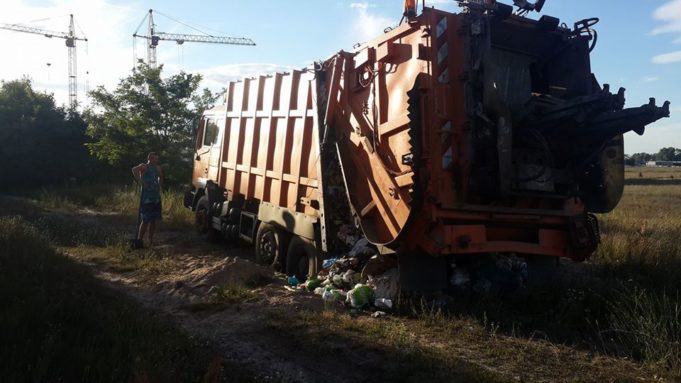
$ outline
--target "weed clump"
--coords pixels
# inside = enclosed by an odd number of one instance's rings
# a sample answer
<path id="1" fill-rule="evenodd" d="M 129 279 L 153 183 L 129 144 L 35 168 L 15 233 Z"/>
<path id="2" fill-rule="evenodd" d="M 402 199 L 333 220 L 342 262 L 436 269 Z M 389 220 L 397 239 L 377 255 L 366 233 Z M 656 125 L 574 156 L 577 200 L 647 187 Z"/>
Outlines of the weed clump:
<path id="1" fill-rule="evenodd" d="M 672 372 L 675 376 L 681 376 L 681 302 L 677 291 L 675 295 L 671 295 L 664 292 L 658 294 L 635 286 L 633 287 L 624 286 L 616 292 L 608 304 L 610 313 L 609 321 L 612 329 L 610 331 L 615 339 L 633 356 Z"/>

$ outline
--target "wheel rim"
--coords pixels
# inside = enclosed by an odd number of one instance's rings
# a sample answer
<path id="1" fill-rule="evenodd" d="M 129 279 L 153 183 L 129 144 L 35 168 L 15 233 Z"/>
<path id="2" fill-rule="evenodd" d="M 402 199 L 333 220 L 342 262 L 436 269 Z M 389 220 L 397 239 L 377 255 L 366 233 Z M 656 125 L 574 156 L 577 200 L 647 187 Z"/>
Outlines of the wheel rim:
<path id="1" fill-rule="evenodd" d="M 273 231 L 268 231 L 263 235 L 262 235 L 258 244 L 258 249 L 260 256 L 260 260 L 263 264 L 270 265 L 274 263 L 276 256 L 277 243 L 276 238 Z"/>

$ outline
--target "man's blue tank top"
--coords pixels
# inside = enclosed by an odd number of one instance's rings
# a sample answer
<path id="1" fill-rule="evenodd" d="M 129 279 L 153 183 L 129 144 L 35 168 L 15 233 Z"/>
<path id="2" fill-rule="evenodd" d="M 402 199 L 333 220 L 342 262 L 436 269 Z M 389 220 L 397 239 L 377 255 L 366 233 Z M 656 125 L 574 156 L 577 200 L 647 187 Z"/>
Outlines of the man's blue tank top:
<path id="1" fill-rule="evenodd" d="M 146 171 L 143 173 L 141 178 L 143 182 L 141 200 L 143 204 L 160 202 L 160 193 L 158 181 L 158 173 L 156 165 L 146 165 Z"/>

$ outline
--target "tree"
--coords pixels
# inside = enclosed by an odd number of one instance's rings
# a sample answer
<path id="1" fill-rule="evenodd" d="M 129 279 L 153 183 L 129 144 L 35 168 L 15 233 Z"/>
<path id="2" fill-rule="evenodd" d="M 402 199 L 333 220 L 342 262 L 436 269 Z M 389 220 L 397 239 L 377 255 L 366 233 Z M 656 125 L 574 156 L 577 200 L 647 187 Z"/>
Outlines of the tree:
<path id="1" fill-rule="evenodd" d="M 660 161 L 677 161 L 681 160 L 681 150 L 673 147 L 665 147 L 661 149 L 655 156 L 655 160 Z"/>
<path id="2" fill-rule="evenodd" d="M 141 64 L 133 70 L 131 75 L 121 80 L 115 90 L 111 92 L 100 86 L 90 93 L 92 107 L 84 114 L 88 124 L 87 133 L 94 141 L 86 145 L 94 156 L 114 166 L 118 174 L 127 177 L 131 167 L 143 160 L 148 152 L 154 151 L 160 154 L 169 185 L 183 183 L 189 180 L 191 175 L 193 130 L 203 110 L 218 98 L 206 88 L 201 93 L 197 91 L 202 76 L 182 72 L 165 79 L 161 78 L 162 66 L 154 68 Z"/>
<path id="3" fill-rule="evenodd" d="M 654 155 L 646 153 L 636 153 L 632 155 L 627 159 L 625 159 L 625 163 L 628 165 L 633 166 L 640 166 L 645 164 L 649 161 L 655 160 L 654 159 Z"/>
<path id="4" fill-rule="evenodd" d="M 90 157 L 84 145 L 87 140 L 85 133 L 86 124 L 76 111 L 67 111 L 62 107 L 57 107 L 53 95 L 35 91 L 29 78 L 0 83 L 0 171 L 1 187 L 4 191 L 34 188 L 53 185 L 75 180 L 80 180 L 92 177 L 97 165 Z"/>

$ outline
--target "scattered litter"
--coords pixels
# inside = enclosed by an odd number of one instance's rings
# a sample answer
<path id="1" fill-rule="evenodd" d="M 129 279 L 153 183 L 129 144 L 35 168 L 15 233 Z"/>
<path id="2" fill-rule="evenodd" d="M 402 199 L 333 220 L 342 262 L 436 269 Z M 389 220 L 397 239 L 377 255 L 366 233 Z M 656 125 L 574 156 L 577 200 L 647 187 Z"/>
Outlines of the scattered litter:
<path id="1" fill-rule="evenodd" d="M 328 269 L 330 268 L 336 263 L 337 259 L 338 258 L 330 258 L 323 261 L 322 266 L 323 269 Z"/>
<path id="2" fill-rule="evenodd" d="M 338 235 L 342 247 L 347 246 L 345 254 L 341 253 L 335 257 L 324 260 L 321 269 L 316 276 L 311 277 L 303 283 L 293 276 L 289 276 L 287 289 L 291 291 L 303 290 L 311 292 L 322 297 L 323 301 L 328 303 L 333 302 L 345 303 L 353 311 L 358 311 L 373 304 L 378 308 L 385 310 L 391 310 L 399 289 L 399 275 L 396 258 L 378 254 L 376 249 L 353 225 L 343 225 L 339 228 Z"/>
<path id="3" fill-rule="evenodd" d="M 376 298 L 374 302 L 374 306 L 377 308 L 385 310 L 391 310 L 393 306 L 393 303 L 391 299 L 381 298 Z"/>
<path id="4" fill-rule="evenodd" d="M 486 294 L 490 292 L 492 288 L 492 283 L 488 280 L 485 278 L 478 278 L 477 282 L 473 285 L 473 291 L 478 294 Z"/>
<path id="5" fill-rule="evenodd" d="M 333 285 L 339 288 L 342 288 L 344 283 L 343 277 L 341 275 L 337 274 L 333 276 L 331 280 Z"/>
<path id="6" fill-rule="evenodd" d="M 301 286 L 291 287 L 293 286 L 284 286 L 284 288 L 288 291 L 296 293 L 302 293 L 306 291 L 305 287 Z"/>
<path id="7" fill-rule="evenodd" d="M 299 281 L 295 275 L 291 276 L 288 276 L 287 281 L 290 286 L 294 286 L 294 287 L 298 285 L 299 283 Z"/>
<path id="8" fill-rule="evenodd" d="M 383 274 L 390 269 L 397 268 L 397 260 L 393 257 L 378 254 L 371 257 L 367 262 L 362 271 L 361 278 L 362 276 L 362 281 L 366 281 L 369 276 L 375 276 Z"/>
<path id="9" fill-rule="evenodd" d="M 345 284 L 349 284 L 350 285 L 356 282 L 355 281 L 354 275 L 356 274 L 354 270 L 350 269 L 343 274 L 342 279 Z"/>
<path id="10" fill-rule="evenodd" d="M 337 235 L 340 240 L 345 244 L 349 246 L 353 246 L 361 239 L 359 234 L 357 232 L 356 228 L 352 225 L 345 224 L 339 227 Z"/>
<path id="11" fill-rule="evenodd" d="M 487 257 L 481 258 L 478 264 L 473 275 L 474 282 L 472 287 L 475 292 L 481 294 L 514 291 L 524 284 L 527 277 L 527 265 L 524 260 L 514 255 L 494 254 Z"/>
<path id="12" fill-rule="evenodd" d="M 335 289 L 328 288 L 326 289 L 325 289 L 322 295 L 322 299 L 327 302 L 339 301 L 343 301 L 344 296 L 343 292 L 340 291 Z"/>
<path id="13" fill-rule="evenodd" d="M 366 238 L 362 238 L 355 243 L 353 247 L 348 254 L 351 257 L 355 257 L 368 258 L 377 253 L 375 249 L 371 246 Z"/>
<path id="14" fill-rule="evenodd" d="M 450 284 L 455 287 L 460 288 L 465 287 L 469 285 L 471 281 L 470 275 L 467 270 L 455 266 L 453 272 L 452 270 L 452 275 L 450 279 Z"/>
<path id="15" fill-rule="evenodd" d="M 375 299 L 383 299 L 393 300 L 396 298 L 399 291 L 399 272 L 397 268 L 392 268 L 381 275 L 374 277 L 368 277 L 369 283 L 375 287 Z"/>
<path id="16" fill-rule="evenodd" d="M 356 308 L 361 308 L 366 306 L 372 302 L 374 292 L 372 288 L 366 285 L 357 284 L 353 289 L 347 292 L 346 302 L 350 304 L 351 307 Z"/>
<path id="17" fill-rule="evenodd" d="M 322 299 L 326 302 L 331 302 L 336 300 L 334 295 L 331 290 L 324 290 L 323 294 L 322 295 Z"/>
<path id="18" fill-rule="evenodd" d="M 314 291 L 321 286 L 321 281 L 316 277 L 312 277 L 306 281 L 306 287 L 308 291 Z"/>
<path id="19" fill-rule="evenodd" d="M 376 311 L 370 316 L 373 318 L 379 318 L 383 317 L 387 315 L 387 313 L 383 311 Z"/>

